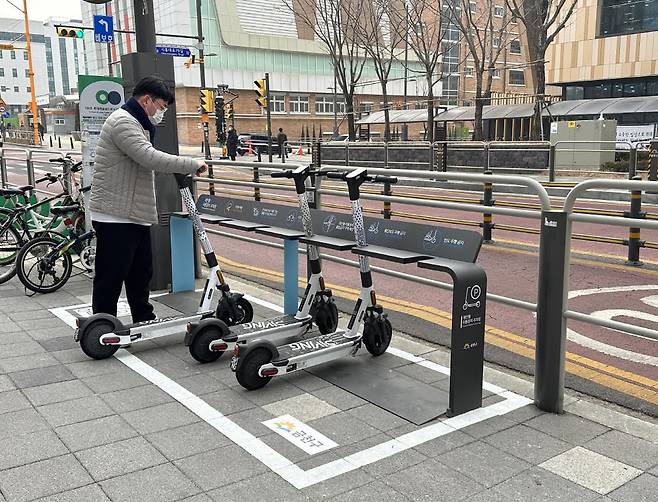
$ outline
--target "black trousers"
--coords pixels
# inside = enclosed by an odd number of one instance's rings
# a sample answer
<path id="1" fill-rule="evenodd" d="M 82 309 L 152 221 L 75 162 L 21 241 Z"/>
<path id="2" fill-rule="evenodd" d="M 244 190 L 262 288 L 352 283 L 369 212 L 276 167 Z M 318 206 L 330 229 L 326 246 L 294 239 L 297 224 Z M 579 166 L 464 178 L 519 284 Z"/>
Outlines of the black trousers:
<path id="1" fill-rule="evenodd" d="M 92 305 L 93 313 L 106 313 L 116 316 L 118 299 L 124 282 L 133 322 L 137 322 L 155 319 L 152 306 L 149 301 L 149 284 L 153 274 L 150 227 L 138 224 L 108 223 L 92 221 L 96 236 L 95 276 L 93 284 Z"/>

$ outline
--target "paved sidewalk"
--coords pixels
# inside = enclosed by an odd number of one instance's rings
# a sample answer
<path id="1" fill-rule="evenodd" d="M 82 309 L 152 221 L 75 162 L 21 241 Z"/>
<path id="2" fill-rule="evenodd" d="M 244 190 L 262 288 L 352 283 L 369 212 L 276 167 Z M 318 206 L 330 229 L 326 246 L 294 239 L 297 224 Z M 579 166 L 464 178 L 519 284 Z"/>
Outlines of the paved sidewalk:
<path id="1" fill-rule="evenodd" d="M 491 502 L 504 501 L 654 501 L 658 492 L 658 425 L 620 412 L 607 403 L 567 396 L 567 413 L 559 416 L 540 412 L 530 403 L 532 382 L 486 367 L 484 409 L 418 427 L 306 372 L 272 382 L 261 391 L 247 392 L 238 385 L 224 358 L 214 364 L 198 365 L 177 336 L 139 344 L 105 361 L 89 361 L 72 339 L 71 312 L 89 302 L 90 280 L 77 276 L 61 292 L 27 298 L 16 278 L 0 289 L 0 502 L 29 500 L 74 501 L 283 501 L 314 500 L 397 501 L 414 500 Z M 446 350 L 394 335 L 393 349 L 378 362 L 438 387 L 446 386 L 447 378 L 439 369 L 448 362 Z M 333 448 L 312 456 L 261 423 L 288 414 L 337 443 Z M 260 286 L 232 281 L 233 287 L 258 297 L 257 317 L 271 315 L 267 302 L 279 303 L 279 297 Z M 156 302 L 158 314 L 164 315 L 172 311 Z"/>

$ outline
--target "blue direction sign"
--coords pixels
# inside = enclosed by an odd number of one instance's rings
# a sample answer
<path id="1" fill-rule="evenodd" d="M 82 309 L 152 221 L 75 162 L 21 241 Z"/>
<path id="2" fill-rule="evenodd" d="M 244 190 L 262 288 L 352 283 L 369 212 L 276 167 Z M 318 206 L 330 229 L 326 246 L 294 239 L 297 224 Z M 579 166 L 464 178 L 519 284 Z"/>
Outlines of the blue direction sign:
<path id="1" fill-rule="evenodd" d="M 100 43 L 113 43 L 114 41 L 113 20 L 112 16 L 95 15 L 93 16 L 94 38 L 95 42 Z"/>
<path id="2" fill-rule="evenodd" d="M 176 57 L 185 57 L 187 58 L 191 56 L 191 51 L 188 47 L 172 46 L 157 46 L 156 51 L 158 54 L 169 55 Z"/>

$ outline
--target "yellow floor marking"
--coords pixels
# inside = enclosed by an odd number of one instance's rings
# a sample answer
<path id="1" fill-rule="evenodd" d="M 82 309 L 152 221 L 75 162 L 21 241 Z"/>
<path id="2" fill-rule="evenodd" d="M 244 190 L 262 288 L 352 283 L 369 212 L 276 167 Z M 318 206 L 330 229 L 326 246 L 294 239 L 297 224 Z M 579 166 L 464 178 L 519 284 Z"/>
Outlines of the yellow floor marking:
<path id="1" fill-rule="evenodd" d="M 658 405 L 658 392 L 652 389 L 658 389 L 658 381 L 602 363 L 567 351 L 565 366 L 567 371 L 582 378 L 592 381 L 601 385 Z M 451 317 L 448 312 L 429 306 L 422 305 L 383 295 L 377 295 L 381 302 L 388 309 L 414 316 L 442 326 L 451 330 Z M 535 341 L 494 327 L 487 327 L 485 333 L 485 341 L 491 344 L 527 358 L 534 359 L 535 351 Z M 248 271 L 251 276 L 270 280 L 283 278 L 283 273 L 235 262 L 226 258 L 220 258 L 221 263 L 228 269 Z M 330 288 L 342 298 L 349 300 L 356 300 L 359 291 L 348 287 L 326 283 Z M 305 285 L 304 279 L 299 279 L 300 287 Z M 643 387 L 634 383 L 648 386 Z"/>

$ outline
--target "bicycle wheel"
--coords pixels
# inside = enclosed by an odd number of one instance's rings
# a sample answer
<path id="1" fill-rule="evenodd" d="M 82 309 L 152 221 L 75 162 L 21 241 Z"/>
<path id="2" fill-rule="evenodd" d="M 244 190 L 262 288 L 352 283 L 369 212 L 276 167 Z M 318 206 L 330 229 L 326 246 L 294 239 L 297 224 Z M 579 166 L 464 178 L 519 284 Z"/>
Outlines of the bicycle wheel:
<path id="1" fill-rule="evenodd" d="M 59 254 L 53 250 L 61 243 L 49 237 L 38 237 L 29 241 L 21 248 L 16 259 L 16 271 L 20 280 L 26 288 L 34 292 L 43 293 L 54 292 L 63 286 L 68 280 L 72 271 L 72 259 L 69 253 Z"/>
<path id="2" fill-rule="evenodd" d="M 18 251 L 23 244 L 23 239 L 17 230 L 12 225 L 8 225 L 0 230 L 0 284 L 4 283 L 11 279 L 16 273 L 15 265 Z"/>

